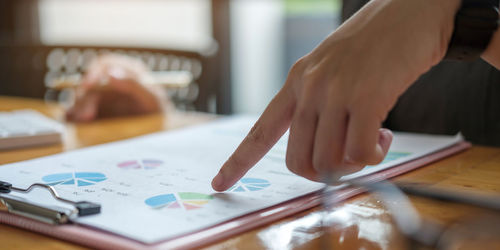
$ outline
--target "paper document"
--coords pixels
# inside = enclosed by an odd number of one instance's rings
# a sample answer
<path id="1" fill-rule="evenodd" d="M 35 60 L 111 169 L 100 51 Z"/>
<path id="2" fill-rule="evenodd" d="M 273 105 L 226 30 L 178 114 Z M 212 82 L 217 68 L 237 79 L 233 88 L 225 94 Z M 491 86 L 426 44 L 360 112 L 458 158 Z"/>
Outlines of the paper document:
<path id="1" fill-rule="evenodd" d="M 284 136 L 270 152 L 236 184 L 224 193 L 215 193 L 209 184 L 225 161 L 240 143 L 257 118 L 244 116 L 225 118 L 204 125 L 172 131 L 158 133 L 123 141 L 115 142 L 22 162 L 0 166 L 0 180 L 10 182 L 15 186 L 24 188 L 35 182 L 50 184 L 65 198 L 76 201 L 83 200 L 100 203 L 103 207 L 100 214 L 76 219 L 77 223 L 107 231 L 146 243 L 153 243 L 195 231 L 319 190 L 323 185 L 297 176 L 286 169 L 285 156 L 288 135 Z M 372 173 L 433 152 L 452 145 L 459 141 L 460 137 L 405 134 L 395 133 L 395 137 L 389 153 L 383 163 L 377 166 L 369 166 L 349 177 L 356 177 Z M 45 204 L 50 204 L 52 200 L 45 190 L 39 190 L 21 197 Z"/>

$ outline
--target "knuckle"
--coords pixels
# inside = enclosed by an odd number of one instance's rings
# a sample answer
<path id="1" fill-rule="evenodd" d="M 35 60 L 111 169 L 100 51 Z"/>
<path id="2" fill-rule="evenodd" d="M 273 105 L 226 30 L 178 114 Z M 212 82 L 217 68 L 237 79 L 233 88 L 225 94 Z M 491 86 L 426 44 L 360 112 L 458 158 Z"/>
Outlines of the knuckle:
<path id="1" fill-rule="evenodd" d="M 294 86 L 301 81 L 305 65 L 304 59 L 301 58 L 296 62 L 293 64 L 288 73 L 287 79 L 285 85 Z"/>
<path id="2" fill-rule="evenodd" d="M 290 69 L 288 76 L 288 81 L 293 85 L 298 85 L 302 88 L 307 87 L 313 87 L 316 82 L 314 79 L 317 78 L 316 68 L 311 66 L 310 62 L 308 60 L 306 55 L 295 62 Z"/>
<path id="3" fill-rule="evenodd" d="M 228 168 L 224 168 L 220 171 L 229 172 L 230 172 L 233 167 L 239 168 L 240 167 L 244 165 L 246 163 L 238 156 L 234 155 L 230 157 L 231 161 L 232 164 L 227 167 Z"/>
<path id="4" fill-rule="evenodd" d="M 256 123 L 251 129 L 248 134 L 246 138 L 251 144 L 257 147 L 265 147 L 269 145 L 268 140 L 264 131 L 264 130 L 259 123 Z"/>
<path id="5" fill-rule="evenodd" d="M 317 155 L 313 157 L 313 161 L 312 163 L 313 165 L 316 170 L 323 170 L 328 169 L 331 164 L 329 160 L 324 158 L 325 157 L 321 157 Z"/>
<path id="6" fill-rule="evenodd" d="M 310 111 L 303 107 L 298 107 L 294 115 L 295 117 L 294 122 L 299 122 L 307 120 L 310 116 L 311 118 L 311 111 Z"/>
<path id="7" fill-rule="evenodd" d="M 305 56 L 300 58 L 291 66 L 289 74 L 295 74 L 302 73 L 307 64 L 307 60 Z"/>

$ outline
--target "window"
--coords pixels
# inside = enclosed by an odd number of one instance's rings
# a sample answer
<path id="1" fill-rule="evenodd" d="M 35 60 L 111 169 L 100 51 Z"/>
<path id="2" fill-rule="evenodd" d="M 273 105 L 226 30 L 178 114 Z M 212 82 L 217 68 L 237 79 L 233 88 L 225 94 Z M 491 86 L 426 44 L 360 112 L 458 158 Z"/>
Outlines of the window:
<path id="1" fill-rule="evenodd" d="M 49 45 L 83 45 L 161 48 L 180 49 L 192 51 L 206 50 L 212 43 L 211 4 L 209 0 L 109 0 L 105 1 L 99 0 L 39 0 L 40 34 L 42 43 Z"/>

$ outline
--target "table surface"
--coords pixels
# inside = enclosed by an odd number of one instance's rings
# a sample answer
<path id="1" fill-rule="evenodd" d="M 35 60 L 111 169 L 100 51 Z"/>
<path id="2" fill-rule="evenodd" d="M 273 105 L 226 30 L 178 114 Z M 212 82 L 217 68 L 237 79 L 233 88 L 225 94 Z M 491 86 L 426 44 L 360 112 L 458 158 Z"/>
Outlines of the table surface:
<path id="1" fill-rule="evenodd" d="M 62 144 L 6 151 L 0 151 L 0 164 L 4 164 L 48 155 L 79 148 L 132 137 L 149 133 L 202 123 L 214 119 L 214 115 L 192 112 L 170 112 L 166 114 L 158 114 L 132 117 L 108 119 L 84 124 L 76 124 L 66 123 L 66 133 Z M 392 221 L 390 213 L 375 195 L 362 194 L 341 203 L 332 215 L 337 222 L 329 238 L 334 247 L 341 247 L 347 249 L 401 249 L 407 243 Z M 459 191 L 479 191 L 500 194 L 500 148 L 474 146 L 468 150 L 411 172 L 395 178 L 397 180 L 424 184 L 429 186 L 447 188 Z M 318 232 L 321 216 L 321 209 L 315 208 L 205 247 L 209 249 L 249 249 L 319 249 L 324 242 Z M 2 248 L 11 249 L 82 249 L 83 247 L 74 244 L 5 225 L 0 225 L 0 242 Z M 446 224 L 466 217 L 480 215 L 486 213 L 482 209 L 465 205 L 440 202 L 422 198 L 410 197 L 411 202 L 423 218 Z M 63 122 L 64 111 L 60 106 L 33 99 L 6 97 L 0 97 L 0 111 L 20 109 L 33 109 Z"/>

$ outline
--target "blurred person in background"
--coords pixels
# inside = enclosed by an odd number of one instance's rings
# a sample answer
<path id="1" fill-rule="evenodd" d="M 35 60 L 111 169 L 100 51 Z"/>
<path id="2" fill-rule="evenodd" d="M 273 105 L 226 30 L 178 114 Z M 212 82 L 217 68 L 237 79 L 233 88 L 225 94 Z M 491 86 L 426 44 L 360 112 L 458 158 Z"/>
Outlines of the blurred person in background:
<path id="1" fill-rule="evenodd" d="M 76 95 L 74 105 L 67 110 L 66 116 L 69 121 L 80 122 L 88 122 L 100 118 L 143 114 L 159 112 L 165 108 L 168 101 L 163 89 L 159 86 L 145 85 L 151 77 L 151 72 L 141 60 L 125 56 L 113 54 L 108 54 L 97 58 L 91 62 L 80 83 L 76 90 Z"/>

